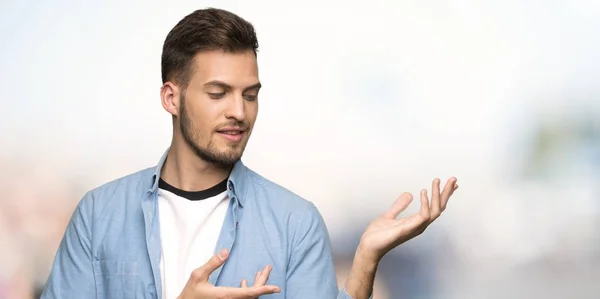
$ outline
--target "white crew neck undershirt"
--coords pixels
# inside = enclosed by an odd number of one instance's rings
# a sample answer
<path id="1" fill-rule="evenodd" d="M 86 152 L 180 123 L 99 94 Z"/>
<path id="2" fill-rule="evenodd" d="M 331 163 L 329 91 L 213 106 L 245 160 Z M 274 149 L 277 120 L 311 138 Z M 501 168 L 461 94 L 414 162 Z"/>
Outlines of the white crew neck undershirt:
<path id="1" fill-rule="evenodd" d="M 190 200 L 173 193 L 164 189 L 159 189 L 158 194 L 160 233 L 162 253 L 160 265 L 164 299 L 174 299 L 178 297 L 186 284 L 193 270 L 203 265 L 214 255 L 215 249 L 225 217 L 229 201 L 226 191 L 214 196 L 199 200 Z"/>

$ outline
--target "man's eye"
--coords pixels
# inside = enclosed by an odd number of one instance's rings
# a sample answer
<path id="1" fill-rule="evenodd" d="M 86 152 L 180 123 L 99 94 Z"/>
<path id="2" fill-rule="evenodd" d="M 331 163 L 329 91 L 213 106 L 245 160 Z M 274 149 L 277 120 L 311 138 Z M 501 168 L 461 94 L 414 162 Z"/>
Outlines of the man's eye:
<path id="1" fill-rule="evenodd" d="M 244 98 L 248 101 L 254 101 L 256 100 L 258 96 L 256 95 L 244 95 Z"/>
<path id="2" fill-rule="evenodd" d="M 212 99 L 219 99 L 224 97 L 225 95 L 225 93 L 208 93 L 209 97 Z"/>

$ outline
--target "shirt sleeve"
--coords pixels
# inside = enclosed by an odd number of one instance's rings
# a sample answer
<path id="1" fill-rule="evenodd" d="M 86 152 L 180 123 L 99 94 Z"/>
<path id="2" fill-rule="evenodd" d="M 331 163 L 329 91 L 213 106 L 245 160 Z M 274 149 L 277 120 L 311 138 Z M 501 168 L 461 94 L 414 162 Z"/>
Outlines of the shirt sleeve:
<path id="1" fill-rule="evenodd" d="M 303 213 L 303 215 L 295 219 L 295 231 L 292 236 L 292 252 L 287 272 L 286 287 L 286 299 L 304 299 L 308 298 L 331 299 L 353 299 L 343 290 L 338 289 L 329 235 L 322 217 L 315 206 L 311 203 Z"/>
<path id="2" fill-rule="evenodd" d="M 87 193 L 77 206 L 71 218 L 57 252 L 55 257 L 50 275 L 40 299 L 87 298 L 94 298 L 96 294 L 92 260 L 91 239 L 92 205 L 93 204 L 91 194 Z"/>

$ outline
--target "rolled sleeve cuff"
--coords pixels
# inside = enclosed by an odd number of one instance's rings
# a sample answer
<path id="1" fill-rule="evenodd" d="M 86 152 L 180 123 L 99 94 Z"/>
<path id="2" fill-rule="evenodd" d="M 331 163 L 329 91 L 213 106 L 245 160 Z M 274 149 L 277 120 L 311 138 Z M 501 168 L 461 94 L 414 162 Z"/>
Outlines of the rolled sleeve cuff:
<path id="1" fill-rule="evenodd" d="M 352 297 L 346 292 L 345 287 L 341 289 L 337 298 L 338 299 L 355 299 Z M 369 297 L 369 299 L 372 299 L 373 297 L 372 293 Z"/>

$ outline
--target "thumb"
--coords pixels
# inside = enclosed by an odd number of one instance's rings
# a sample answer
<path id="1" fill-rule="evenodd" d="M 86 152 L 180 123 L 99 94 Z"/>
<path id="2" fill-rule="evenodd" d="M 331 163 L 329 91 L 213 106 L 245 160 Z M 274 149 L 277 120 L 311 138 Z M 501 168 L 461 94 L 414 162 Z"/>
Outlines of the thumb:
<path id="1" fill-rule="evenodd" d="M 405 192 L 406 193 L 402 193 L 400 197 L 395 201 L 391 208 L 384 213 L 383 217 L 390 219 L 395 219 L 400 213 L 406 209 L 413 199 L 413 197 L 411 193 Z"/>
<path id="2" fill-rule="evenodd" d="M 192 273 L 192 279 L 197 282 L 203 281 L 207 281 L 211 273 L 220 267 L 225 262 L 229 255 L 229 251 L 225 248 L 223 248 L 215 255 L 210 259 L 202 266 L 196 269 Z"/>

